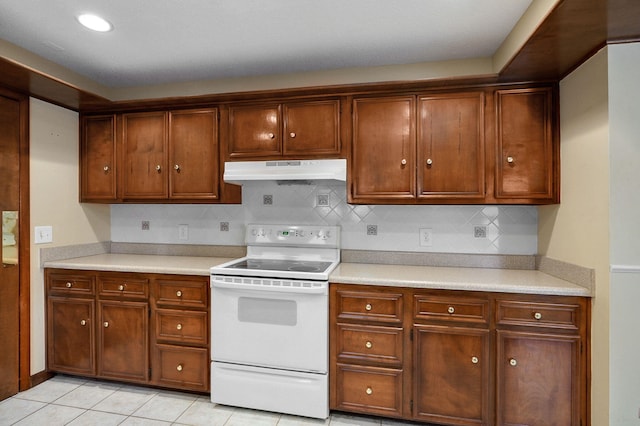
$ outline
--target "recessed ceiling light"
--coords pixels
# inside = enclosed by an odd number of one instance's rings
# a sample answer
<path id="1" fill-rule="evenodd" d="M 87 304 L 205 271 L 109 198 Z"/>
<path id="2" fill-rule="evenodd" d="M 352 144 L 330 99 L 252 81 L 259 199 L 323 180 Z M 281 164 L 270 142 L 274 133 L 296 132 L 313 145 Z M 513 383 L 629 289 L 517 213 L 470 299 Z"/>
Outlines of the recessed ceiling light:
<path id="1" fill-rule="evenodd" d="M 96 15 L 90 14 L 82 14 L 77 17 L 78 21 L 85 27 L 95 31 L 102 32 L 107 32 L 112 30 L 113 28 L 112 24 L 103 18 Z"/>

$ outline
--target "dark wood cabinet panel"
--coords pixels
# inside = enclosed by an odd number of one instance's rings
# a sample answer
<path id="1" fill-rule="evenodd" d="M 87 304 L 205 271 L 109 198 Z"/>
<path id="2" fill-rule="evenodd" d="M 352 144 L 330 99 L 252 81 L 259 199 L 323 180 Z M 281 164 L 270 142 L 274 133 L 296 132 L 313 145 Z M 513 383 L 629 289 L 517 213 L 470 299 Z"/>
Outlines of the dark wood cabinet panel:
<path id="1" fill-rule="evenodd" d="M 410 95 L 400 97 L 354 99 L 353 110 L 353 140 L 352 147 L 351 182 L 350 201 L 400 200 L 415 199 L 416 176 L 415 169 L 415 98 Z"/>
<path id="2" fill-rule="evenodd" d="M 219 198 L 220 178 L 218 134 L 218 114 L 217 109 L 175 111 L 169 112 L 169 185 L 169 198 L 174 199 L 209 199 L 213 200 Z"/>
<path id="3" fill-rule="evenodd" d="M 495 198 L 500 199 L 511 198 L 555 202 L 559 201 L 559 185 L 559 150 L 554 133 L 555 125 L 554 91 L 550 88 L 533 88 L 527 89 L 496 90 L 496 101 L 497 133 Z"/>
<path id="4" fill-rule="evenodd" d="M 209 391 L 210 362 L 207 348 L 181 347 L 169 345 L 158 344 L 154 346 L 153 361 L 154 366 L 152 376 L 153 383 L 163 386 L 179 389 L 199 391 Z"/>
<path id="5" fill-rule="evenodd" d="M 488 329 L 477 329 L 441 326 L 415 325 L 413 394 L 414 398 L 414 417 L 423 421 L 460 425 L 490 424 L 489 375 L 491 362 Z"/>
<path id="6" fill-rule="evenodd" d="M 168 198 L 167 176 L 168 170 L 167 116 L 166 112 L 152 112 L 150 113 L 140 113 L 124 114 L 122 118 L 123 124 L 123 199 L 141 199 Z"/>
<path id="7" fill-rule="evenodd" d="M 280 132 L 281 110 L 280 104 L 266 105 L 233 106 L 229 108 L 229 157 L 240 159 L 244 158 L 278 156 L 282 151 L 282 136 Z"/>
<path id="8" fill-rule="evenodd" d="M 418 196 L 432 198 L 436 197 L 477 198 L 483 199 L 485 195 L 484 118 L 484 94 L 480 92 L 449 94 L 422 96 L 418 98 L 417 162 L 418 184 Z"/>
<path id="9" fill-rule="evenodd" d="M 116 128 L 116 117 L 114 113 L 110 115 L 83 117 L 81 123 L 80 156 L 80 201 L 108 202 L 117 200 L 117 176 L 118 170 Z"/>
<path id="10" fill-rule="evenodd" d="M 112 301 L 100 301 L 98 305 L 98 373 L 101 377 L 146 382 L 149 374 L 149 328 L 148 324 L 149 312 L 148 302 Z"/>
<path id="11" fill-rule="evenodd" d="M 580 390 L 583 385 L 579 372 L 580 358 L 580 336 L 504 331 L 498 329 L 497 372 L 497 425 L 568 425 L 577 426 L 581 424 L 580 407 Z"/>
<path id="12" fill-rule="evenodd" d="M 94 323 L 95 315 L 95 300 L 83 298 L 50 296 L 47 301 L 47 366 L 49 370 L 73 374 L 92 376 L 96 375 L 96 368 Z"/>
<path id="13" fill-rule="evenodd" d="M 338 100 L 325 100 L 300 103 L 289 103 L 283 105 L 283 152 L 284 156 L 303 157 L 311 155 L 325 155 L 334 156 L 340 153 L 340 105 Z"/>

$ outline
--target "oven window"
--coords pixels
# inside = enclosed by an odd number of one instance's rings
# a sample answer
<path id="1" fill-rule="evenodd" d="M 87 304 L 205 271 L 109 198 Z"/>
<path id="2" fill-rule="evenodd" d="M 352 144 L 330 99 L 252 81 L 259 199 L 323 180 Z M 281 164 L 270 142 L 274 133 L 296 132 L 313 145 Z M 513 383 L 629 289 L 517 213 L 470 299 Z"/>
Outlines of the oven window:
<path id="1" fill-rule="evenodd" d="M 264 298 L 244 297 L 238 297 L 238 320 L 241 322 L 246 322 L 277 325 L 294 326 L 297 324 L 297 303 L 292 300 L 268 299 Z"/>

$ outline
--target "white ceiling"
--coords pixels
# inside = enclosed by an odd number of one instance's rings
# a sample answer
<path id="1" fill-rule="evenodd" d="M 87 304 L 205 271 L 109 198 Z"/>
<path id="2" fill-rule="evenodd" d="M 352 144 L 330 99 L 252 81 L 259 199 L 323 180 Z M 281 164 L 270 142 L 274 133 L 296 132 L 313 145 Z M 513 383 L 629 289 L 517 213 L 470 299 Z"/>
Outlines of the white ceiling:
<path id="1" fill-rule="evenodd" d="M 488 57 L 493 55 L 530 4 L 531 0 L 108 0 L 0 0 L 0 38 L 107 86 L 114 88 L 265 75 Z M 76 16 L 85 12 L 100 14 L 114 25 L 114 30 L 107 33 L 94 33 L 77 24 Z"/>

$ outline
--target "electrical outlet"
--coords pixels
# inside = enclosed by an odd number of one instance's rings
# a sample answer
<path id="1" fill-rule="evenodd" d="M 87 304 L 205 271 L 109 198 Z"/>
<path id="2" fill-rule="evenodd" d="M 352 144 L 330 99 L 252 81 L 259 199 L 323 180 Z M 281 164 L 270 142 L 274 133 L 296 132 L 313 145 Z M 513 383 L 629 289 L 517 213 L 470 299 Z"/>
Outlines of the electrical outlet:
<path id="1" fill-rule="evenodd" d="M 486 226 L 474 226 L 474 238 L 486 238 L 487 236 Z"/>
<path id="2" fill-rule="evenodd" d="M 263 195 L 263 204 L 266 205 L 272 205 L 273 203 L 273 195 Z"/>
<path id="3" fill-rule="evenodd" d="M 144 230 L 149 230 L 150 228 L 150 222 L 148 221 L 142 221 L 141 224 L 141 229 Z"/>
<path id="4" fill-rule="evenodd" d="M 186 224 L 181 224 L 179 225 L 178 226 L 178 238 L 181 240 L 188 240 L 188 225 Z"/>
<path id="5" fill-rule="evenodd" d="M 431 228 L 420 228 L 419 233 L 419 242 L 420 246 L 431 247 L 433 243 L 432 238 L 433 237 L 432 230 Z"/>
<path id="6" fill-rule="evenodd" d="M 229 222 L 220 222 L 220 231 L 223 232 L 228 232 L 229 230 Z"/>
<path id="7" fill-rule="evenodd" d="M 317 194 L 316 201 L 316 206 L 329 206 L 329 194 Z"/>
<path id="8" fill-rule="evenodd" d="M 377 225 L 367 225 L 367 235 L 371 235 L 373 236 L 377 235 Z"/>

